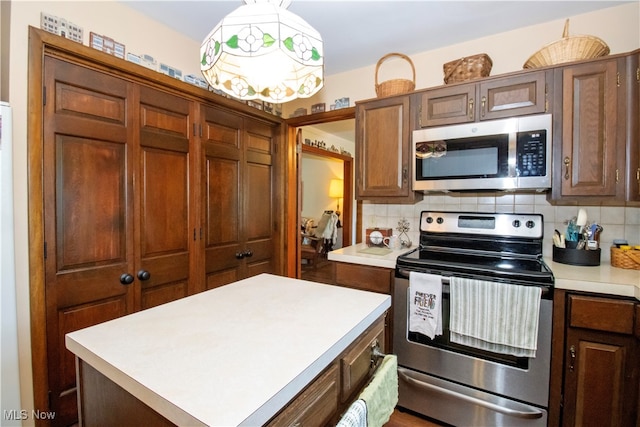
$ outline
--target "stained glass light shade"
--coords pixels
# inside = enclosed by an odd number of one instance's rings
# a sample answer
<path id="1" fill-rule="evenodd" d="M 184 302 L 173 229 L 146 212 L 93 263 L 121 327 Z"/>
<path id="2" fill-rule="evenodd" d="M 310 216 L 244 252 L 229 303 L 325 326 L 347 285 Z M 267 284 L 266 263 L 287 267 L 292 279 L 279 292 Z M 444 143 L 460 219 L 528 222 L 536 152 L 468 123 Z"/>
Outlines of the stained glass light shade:
<path id="1" fill-rule="evenodd" d="M 211 86 L 237 98 L 245 100 L 258 99 L 274 103 L 283 103 L 294 99 L 311 97 L 321 89 L 324 83 L 323 72 L 323 46 L 320 34 L 301 18 L 285 9 L 291 1 L 265 0 L 245 0 L 245 4 L 229 14 L 217 25 L 205 39 L 201 47 L 201 70 L 205 78 Z"/>

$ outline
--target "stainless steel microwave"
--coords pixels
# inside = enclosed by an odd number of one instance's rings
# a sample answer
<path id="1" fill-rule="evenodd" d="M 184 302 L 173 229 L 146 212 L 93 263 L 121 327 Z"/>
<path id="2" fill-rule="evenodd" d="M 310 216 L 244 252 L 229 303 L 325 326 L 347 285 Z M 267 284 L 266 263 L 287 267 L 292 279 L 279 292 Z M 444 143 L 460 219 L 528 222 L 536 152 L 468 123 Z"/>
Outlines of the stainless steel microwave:
<path id="1" fill-rule="evenodd" d="M 551 164 L 552 118 L 550 114 L 545 114 L 457 125 L 421 129 L 413 132 L 413 157 L 415 162 L 413 187 L 415 191 L 449 191 L 512 190 L 525 189 L 543 191 L 551 187 Z"/>

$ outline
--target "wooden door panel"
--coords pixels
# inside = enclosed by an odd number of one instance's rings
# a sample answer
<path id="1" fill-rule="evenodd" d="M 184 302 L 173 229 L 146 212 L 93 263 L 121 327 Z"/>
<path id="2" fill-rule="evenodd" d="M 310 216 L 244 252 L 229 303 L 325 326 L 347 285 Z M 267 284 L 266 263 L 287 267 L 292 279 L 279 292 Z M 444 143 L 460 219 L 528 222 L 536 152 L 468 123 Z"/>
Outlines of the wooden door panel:
<path id="1" fill-rule="evenodd" d="M 448 87 L 427 91 L 419 96 L 419 123 L 420 127 L 438 126 L 452 124 L 470 122 L 474 120 L 474 103 L 476 87 L 472 82 L 472 84 L 460 85 L 452 87 Z"/>
<path id="2" fill-rule="evenodd" d="M 517 115 L 544 113 L 547 109 L 546 88 L 546 77 L 544 71 L 540 71 L 493 81 L 480 84 L 480 120 L 494 119 L 510 117 Z"/>
<path id="3" fill-rule="evenodd" d="M 57 139 L 56 180 L 56 202 L 57 266 L 58 272 L 77 268 L 126 262 L 126 174 L 126 153 L 124 144 L 92 140 L 64 135 L 59 135 Z"/>
<path id="4" fill-rule="evenodd" d="M 401 132 L 403 121 L 403 105 L 384 106 L 367 110 L 366 117 L 363 121 L 365 138 L 367 139 L 367 145 L 361 149 L 362 157 L 357 159 L 361 172 L 362 188 L 359 194 L 381 195 L 394 195 L 403 193 L 403 183 L 401 179 L 403 172 L 403 156 L 399 153 L 391 153 L 388 149 L 396 147 L 396 143 L 401 139 Z M 370 135 L 376 137 L 367 137 Z"/>
<path id="5" fill-rule="evenodd" d="M 616 148 L 617 140 L 616 119 L 617 92 L 615 75 L 617 67 L 615 60 L 566 68 L 563 72 L 563 116 L 562 129 L 563 133 L 562 162 L 569 162 L 558 166 L 563 168 L 562 196 L 616 196 Z"/>
<path id="6" fill-rule="evenodd" d="M 242 245 L 240 185 L 243 156 L 241 142 L 242 117 L 215 108 L 205 107 L 204 140 L 204 236 L 206 288 L 211 289 L 241 279 L 242 262 L 236 255 L 243 251 Z"/>
<path id="7" fill-rule="evenodd" d="M 238 274 L 238 270 L 235 265 L 234 268 L 228 270 L 216 271 L 206 275 L 206 289 L 208 290 L 241 280 Z"/>
<path id="8" fill-rule="evenodd" d="M 225 159 L 207 158 L 206 163 L 206 204 L 207 208 L 206 223 L 206 235 L 205 246 L 209 248 L 216 245 L 235 243 L 239 241 L 239 196 L 238 192 L 239 180 L 239 166 L 238 161 Z"/>
<path id="9" fill-rule="evenodd" d="M 189 199 L 188 189 L 189 181 L 188 155 L 178 152 L 156 150 L 143 147 L 141 168 L 142 172 L 141 195 L 142 199 L 141 208 L 141 255 L 143 259 L 161 254 L 189 252 L 189 223 L 188 219 Z"/>
<path id="10" fill-rule="evenodd" d="M 245 220 L 246 240 L 250 242 L 256 239 L 270 238 L 273 234 L 272 207 L 271 172 L 271 167 L 267 165 L 253 164 L 248 164 L 246 168 L 245 193 L 244 191 L 245 205 Z"/>
<path id="11" fill-rule="evenodd" d="M 141 302 L 142 309 L 147 309 L 185 297 L 189 295 L 188 284 L 186 281 L 176 283 L 169 283 L 161 286 L 149 287 L 143 286 Z"/>
<path id="12" fill-rule="evenodd" d="M 190 127 L 193 122 L 193 105 L 191 101 L 149 88 L 140 87 L 140 140 L 139 183 L 137 198 L 139 204 L 140 254 L 139 269 L 136 274 L 141 284 L 141 309 L 147 308 L 184 297 L 195 291 L 195 281 L 191 276 L 192 248 L 200 235 L 189 216 L 196 196 L 189 191 L 194 180 Z M 146 279 L 141 273 L 149 273 Z"/>
<path id="13" fill-rule="evenodd" d="M 129 209 L 133 184 L 128 173 L 132 152 L 128 144 L 130 133 L 128 122 L 130 84 L 108 75 L 56 59 L 45 58 L 44 88 L 48 100 L 44 105 L 43 128 L 43 202 L 45 257 L 45 288 L 48 386 L 51 398 L 49 410 L 57 412 L 53 425 L 70 425 L 77 421 L 74 362 L 64 343 L 64 335 L 69 332 L 127 314 L 134 310 L 134 288 L 120 284 L 120 274 L 131 272 L 133 265 L 131 209 Z"/>

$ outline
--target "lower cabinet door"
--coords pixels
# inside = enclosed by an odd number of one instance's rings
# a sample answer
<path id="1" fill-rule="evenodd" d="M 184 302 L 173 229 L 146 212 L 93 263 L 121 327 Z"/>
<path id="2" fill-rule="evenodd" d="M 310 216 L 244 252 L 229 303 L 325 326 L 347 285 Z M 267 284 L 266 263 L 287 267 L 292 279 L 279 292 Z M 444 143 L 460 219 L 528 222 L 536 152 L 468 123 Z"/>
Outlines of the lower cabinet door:
<path id="1" fill-rule="evenodd" d="M 338 407 L 339 381 L 339 372 L 337 363 L 333 363 L 327 370 L 304 391 L 275 418 L 268 425 L 269 427 L 284 426 L 317 427 L 328 425 L 335 425 Z"/>

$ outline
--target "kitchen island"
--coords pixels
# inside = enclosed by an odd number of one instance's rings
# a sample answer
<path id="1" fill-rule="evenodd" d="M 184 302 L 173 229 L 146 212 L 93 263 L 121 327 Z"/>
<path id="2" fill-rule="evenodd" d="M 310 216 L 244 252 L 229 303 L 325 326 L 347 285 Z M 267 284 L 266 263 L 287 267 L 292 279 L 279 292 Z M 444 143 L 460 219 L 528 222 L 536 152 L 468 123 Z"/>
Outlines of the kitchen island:
<path id="1" fill-rule="evenodd" d="M 102 390 L 115 387 L 141 402 L 173 425 L 263 425 L 277 414 L 373 325 L 383 317 L 390 306 L 390 296 L 265 274 L 257 276 L 68 334 L 66 338 L 66 347 L 76 355 L 81 420 L 89 418 L 103 425 L 96 417 L 97 412 L 108 410 L 109 404 Z M 128 405 L 112 402 L 111 412 L 117 412 Z M 103 405 L 104 409 L 96 408 L 96 401 Z M 110 385 L 105 389 L 104 380 Z"/>

